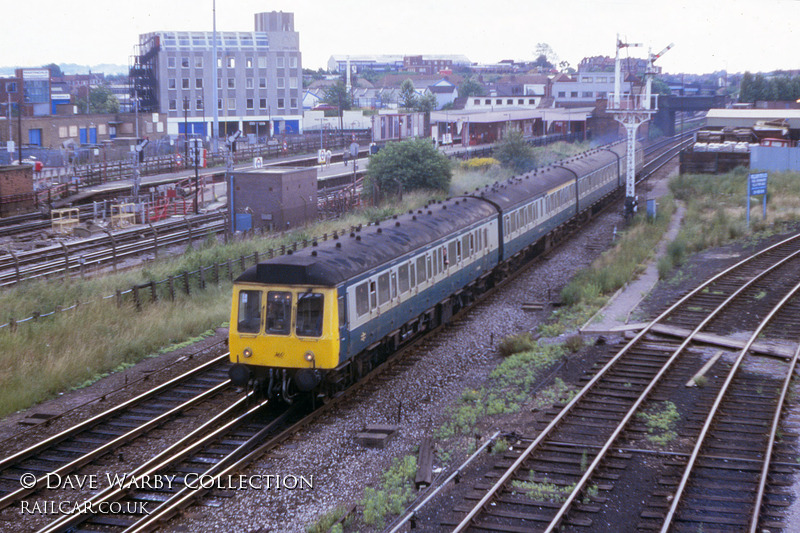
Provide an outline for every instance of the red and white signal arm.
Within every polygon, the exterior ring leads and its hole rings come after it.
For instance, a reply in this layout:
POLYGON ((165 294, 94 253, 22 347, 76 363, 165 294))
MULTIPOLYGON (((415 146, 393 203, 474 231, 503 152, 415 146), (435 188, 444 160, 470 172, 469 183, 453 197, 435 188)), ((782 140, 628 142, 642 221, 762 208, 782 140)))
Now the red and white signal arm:
POLYGON ((263 157, 255 157, 253 160, 253 167, 256 168, 263 168, 263 157))

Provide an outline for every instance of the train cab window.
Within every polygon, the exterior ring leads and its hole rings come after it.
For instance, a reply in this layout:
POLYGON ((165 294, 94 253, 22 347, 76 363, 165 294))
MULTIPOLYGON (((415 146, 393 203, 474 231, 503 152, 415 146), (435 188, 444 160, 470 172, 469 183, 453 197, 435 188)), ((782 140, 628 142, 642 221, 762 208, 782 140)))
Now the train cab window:
POLYGON ((427 280, 426 261, 426 256, 421 256, 416 259, 416 264, 417 278, 419 284, 427 280))
POLYGON ((259 333, 261 325, 261 291, 253 290, 243 290, 239 292, 238 313, 237 317, 238 323, 237 330, 241 333, 259 333))
POLYGON ((313 336, 318 337, 322 335, 323 325, 324 295, 317 293, 303 293, 298 295, 296 322, 296 334, 299 336, 313 336))
POLYGON ((355 290, 356 308, 356 312, 358 316, 362 316, 368 313, 370 308, 369 301, 369 297, 368 282, 365 282, 358 285, 355 290))
POLYGON ((401 294, 402 294, 408 291, 410 287, 409 278, 409 264, 404 264, 398 267, 399 289, 401 294))
POLYGON ((292 294, 289 292, 269 291, 267 298, 267 323, 266 327, 267 333, 287 335, 290 333, 291 323, 292 294))
POLYGON ((389 301, 390 297, 389 274, 385 273, 378 277, 378 306, 382 305, 389 301))

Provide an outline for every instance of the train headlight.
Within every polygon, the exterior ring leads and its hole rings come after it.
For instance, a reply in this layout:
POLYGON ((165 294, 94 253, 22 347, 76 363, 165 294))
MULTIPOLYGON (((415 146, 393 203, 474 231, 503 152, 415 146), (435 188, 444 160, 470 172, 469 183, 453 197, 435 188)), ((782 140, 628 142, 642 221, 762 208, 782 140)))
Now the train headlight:
POLYGON ((252 349, 248 347, 243 350, 243 356, 246 358, 252 357, 253 353, 252 349))
POLYGON ((314 360, 314 356, 313 352, 309 351, 307 351, 304 355, 304 359, 308 362, 313 362, 314 360))

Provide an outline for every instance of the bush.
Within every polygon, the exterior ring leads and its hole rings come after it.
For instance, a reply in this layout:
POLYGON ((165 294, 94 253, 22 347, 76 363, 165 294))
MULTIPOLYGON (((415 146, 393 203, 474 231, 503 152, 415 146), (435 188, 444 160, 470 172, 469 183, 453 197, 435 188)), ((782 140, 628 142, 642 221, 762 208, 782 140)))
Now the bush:
POLYGON ((389 143, 379 152, 370 157, 364 188, 366 192, 371 192, 373 185, 377 185, 383 192, 394 193, 400 191, 405 192, 418 189, 433 189, 447 191, 452 177, 452 171, 449 159, 443 154, 436 150, 430 141, 425 139, 411 139, 404 141, 389 143))
POLYGON ((495 144, 494 151, 496 158, 500 162, 502 166, 512 169, 515 173, 524 173, 534 168, 536 164, 533 149, 525 140, 521 132, 515 130, 509 132, 504 139, 495 144))
POLYGON ((516 353, 533 350, 537 347, 537 343, 533 338, 530 332, 526 332, 506 337, 501 341, 498 350, 502 356, 506 357, 516 353))

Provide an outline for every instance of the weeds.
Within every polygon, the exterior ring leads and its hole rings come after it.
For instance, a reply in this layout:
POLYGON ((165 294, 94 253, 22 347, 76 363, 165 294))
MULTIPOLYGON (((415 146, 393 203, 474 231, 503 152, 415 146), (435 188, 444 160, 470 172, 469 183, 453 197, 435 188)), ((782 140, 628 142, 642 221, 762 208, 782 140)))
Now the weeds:
POLYGON ((667 401, 663 403, 661 408, 652 411, 648 413, 643 412, 637 413, 637 417, 644 420, 649 433, 648 440, 657 445, 664 446, 673 440, 677 437, 674 427, 680 416, 674 403, 667 401))
MULTIPOLYGON (((343 506, 337 506, 336 508, 325 513, 313 523, 305 527, 306 533, 327 533, 331 531, 335 524, 341 520, 349 510, 343 506)), ((344 527, 348 526, 353 519, 350 517, 344 520, 344 527)))
POLYGON ((383 476, 382 484, 380 489, 374 489, 370 487, 365 487, 364 498, 361 502, 364 508, 363 513, 364 522, 368 525, 373 526, 384 527, 386 515, 390 513, 396 515, 402 513, 406 506, 414 497, 414 493, 412 480, 416 474, 417 466, 415 457, 410 455, 402 458, 395 458, 390 468, 383 476))

